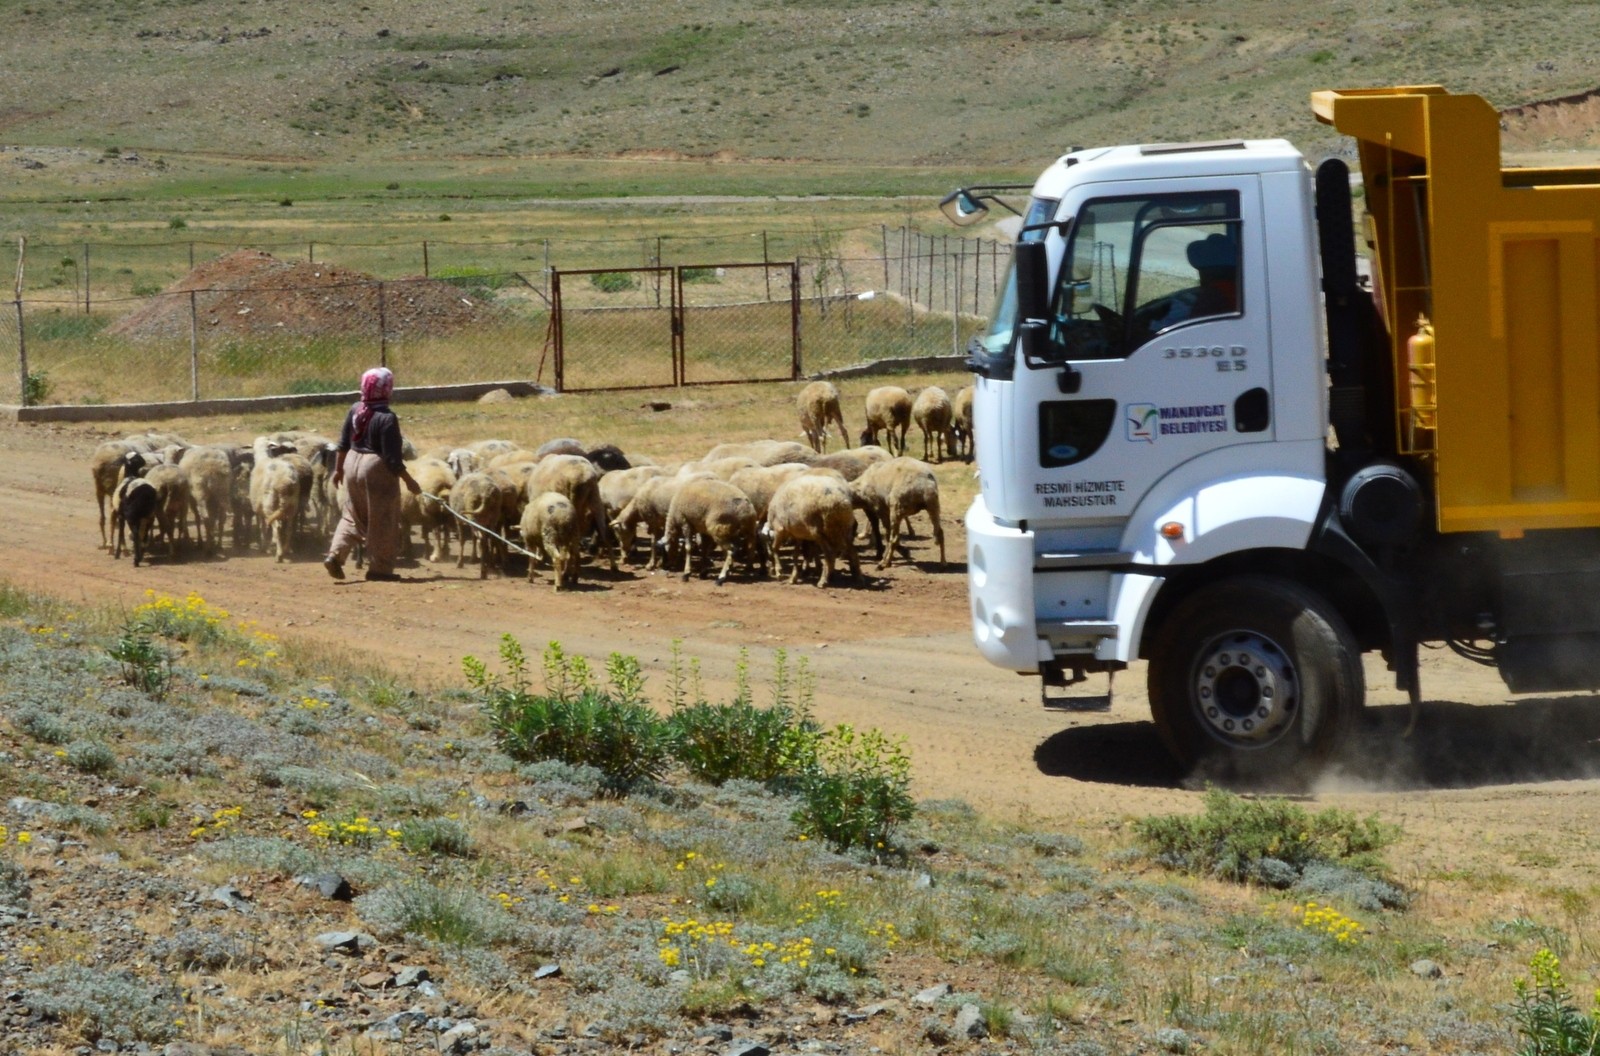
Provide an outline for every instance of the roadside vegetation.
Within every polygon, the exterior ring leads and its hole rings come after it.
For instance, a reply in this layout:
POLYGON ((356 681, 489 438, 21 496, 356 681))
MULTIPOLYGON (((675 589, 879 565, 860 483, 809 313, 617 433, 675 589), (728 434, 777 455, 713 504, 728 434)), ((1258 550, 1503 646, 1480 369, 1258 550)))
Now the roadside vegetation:
POLYGON ((706 1031, 896 1052, 1003 1042, 1034 1052, 1376 1053, 1394 1051, 1567 1053, 1594 1020, 1571 996, 1591 974, 1583 913, 1534 891, 1438 897, 1435 878, 1409 867, 1406 834, 1378 818, 1211 791, 1192 814, 1130 818, 1120 826, 1045 831, 983 817, 961 802, 912 800, 914 766, 893 732, 822 727, 812 718, 806 658, 775 654, 768 684, 754 684, 742 659, 727 700, 707 696, 697 660, 678 653, 661 685, 646 681, 632 657, 584 658, 548 642, 536 658, 507 636, 490 662, 468 658, 458 687, 423 692, 356 660, 298 646, 200 598, 152 594, 128 611, 88 610, 0 587, 0 974, 20 997, 4 1012, 10 1040, 35 1052, 86 1044, 237 1043, 252 1051, 367 1052, 379 1036, 432 1047, 464 1021, 496 1052, 587 1037, 608 1045, 690 1044, 706 1031))

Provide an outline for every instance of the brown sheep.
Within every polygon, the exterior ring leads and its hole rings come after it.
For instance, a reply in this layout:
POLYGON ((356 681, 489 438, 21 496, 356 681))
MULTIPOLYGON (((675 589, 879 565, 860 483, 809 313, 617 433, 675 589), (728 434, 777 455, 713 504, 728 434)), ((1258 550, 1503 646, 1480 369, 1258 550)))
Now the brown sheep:
POLYGON ((952 400, 952 420, 951 425, 952 437, 955 442, 956 456, 971 461, 975 455, 975 436, 973 428, 973 402, 975 395, 974 386, 968 385, 958 390, 952 400))
POLYGON ((837 424, 841 442, 848 443, 848 433, 842 418, 839 390, 829 381, 816 381, 807 385, 797 396, 797 406, 801 428, 812 448, 820 454, 826 450, 829 422, 837 424))
POLYGON ((767 520, 767 510, 773 496, 782 485, 795 476, 810 471, 810 467, 796 463, 784 463, 771 467, 753 466, 744 468, 733 474, 729 482, 745 493, 755 507, 758 523, 767 520))
POLYGON ((683 577, 687 580, 692 573, 696 540, 703 537, 724 551, 724 560, 716 581, 720 585, 726 581, 736 550, 743 548, 760 565, 761 550, 754 507, 746 496, 731 484, 708 477, 696 477, 682 483, 672 501, 667 520, 666 545, 669 549, 676 538, 684 541, 685 559, 683 577))
MULTIPOLYGON (((579 547, 586 526, 576 506, 565 496, 555 492, 545 492, 530 500, 522 515, 520 527, 524 547, 535 553, 542 551, 551 563, 554 577, 554 590, 576 586, 581 562, 579 547)), ((528 565, 528 582, 534 582, 534 561, 530 558, 528 565)))
POLYGON ((871 467, 850 485, 858 503, 866 512, 875 541, 879 543, 880 569, 892 566, 902 523, 909 527, 910 515, 925 511, 931 519, 934 537, 938 544, 940 566, 946 563, 944 532, 940 520, 938 483, 931 467, 917 460, 901 457, 871 467), (882 543, 879 530, 880 521, 886 526, 887 542, 882 543))
MULTIPOLYGON (((772 553, 774 576, 781 576, 781 547, 787 542, 814 543, 820 552, 821 574, 817 586, 826 587, 841 554, 848 561, 853 578, 860 579, 860 570, 854 544, 855 522, 852 493, 848 484, 837 473, 812 469, 784 483, 773 496, 768 508, 767 525, 772 553)), ((803 562, 803 554, 797 551, 789 580, 791 584, 797 581, 803 562)))
POLYGON ((913 403, 911 396, 905 389, 897 386, 881 386, 868 391, 865 403, 866 426, 860 435, 861 445, 877 445, 880 431, 886 434, 884 446, 896 455, 904 455, 907 432, 910 426, 913 403))
POLYGON ((954 439, 951 434, 952 404, 946 392, 938 386, 929 386, 918 393, 912 408, 912 418, 922 432, 924 449, 923 460, 943 462, 947 456, 953 454, 954 439))

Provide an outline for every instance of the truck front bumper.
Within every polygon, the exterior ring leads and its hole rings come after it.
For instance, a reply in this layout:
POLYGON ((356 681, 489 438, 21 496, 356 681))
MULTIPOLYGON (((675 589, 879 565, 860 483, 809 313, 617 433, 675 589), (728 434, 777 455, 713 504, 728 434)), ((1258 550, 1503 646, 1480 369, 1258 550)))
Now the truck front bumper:
POLYGON ((1051 659, 1050 646, 1039 637, 1034 600, 1034 534, 996 523, 980 495, 965 514, 969 594, 974 642, 983 657, 997 666, 1021 672, 1038 672, 1040 661, 1051 659))

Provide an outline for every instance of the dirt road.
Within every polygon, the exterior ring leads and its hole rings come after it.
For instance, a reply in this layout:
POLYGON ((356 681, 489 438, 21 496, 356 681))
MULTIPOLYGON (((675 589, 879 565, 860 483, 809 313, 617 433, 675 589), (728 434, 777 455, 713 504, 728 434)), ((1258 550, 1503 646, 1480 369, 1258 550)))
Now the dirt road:
MULTIPOLYGON (((1090 712, 1041 708, 1036 682, 986 666, 969 643, 962 566, 895 569, 870 586, 831 589, 735 580, 726 585, 630 570, 596 574, 575 594, 555 596, 545 580, 478 579, 475 567, 419 566, 401 584, 333 583, 310 557, 280 565, 256 552, 136 568, 101 551, 86 461, 103 434, 88 427, 0 425, 0 494, 5 495, 5 576, 14 583, 74 601, 136 605, 148 588, 181 597, 191 591, 290 640, 366 652, 403 675, 436 685, 459 685, 462 655, 493 656, 500 635, 509 631, 535 652, 548 639, 598 661, 614 649, 640 657, 660 698, 673 639, 700 661, 713 697, 728 690, 740 646, 748 646, 757 693, 764 693, 773 646, 807 658, 817 678, 816 707, 821 720, 879 727, 908 739, 920 798, 961 798, 987 811, 1046 823, 1076 819, 1099 825, 1146 813, 1188 809, 1195 801, 1166 760, 1149 725, 1141 666, 1118 678, 1111 707, 1090 712)), ((1422 870, 1467 858, 1513 872, 1532 860, 1526 848, 1558 845, 1562 831, 1591 830, 1600 813, 1600 709, 1589 695, 1511 701, 1495 673, 1440 652, 1425 659, 1423 682, 1428 701, 1418 732, 1404 739, 1405 709, 1382 665, 1369 661, 1370 707, 1361 750, 1319 788, 1317 799, 1404 823, 1422 870)), ((1588 840, 1562 843, 1562 864, 1592 867, 1600 853, 1588 840)), ((961 554, 959 529, 951 533, 951 557, 961 554)))

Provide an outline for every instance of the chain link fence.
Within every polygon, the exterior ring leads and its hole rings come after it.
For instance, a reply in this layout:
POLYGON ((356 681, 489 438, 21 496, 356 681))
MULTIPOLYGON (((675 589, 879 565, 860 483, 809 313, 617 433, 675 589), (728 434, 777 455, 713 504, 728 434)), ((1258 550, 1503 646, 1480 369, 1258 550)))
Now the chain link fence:
POLYGON ((386 362, 409 385, 519 379, 571 390, 784 379, 886 358, 959 353, 975 333, 1010 260, 1003 244, 882 227, 844 251, 842 234, 811 233, 803 245, 759 233, 696 239, 646 238, 585 242, 362 244, 303 242, 241 247, 199 241, 135 244, 31 244, 0 247, 0 264, 18 275, 17 298, 0 313, 0 361, 16 366, 0 374, 0 402, 37 404, 163 401, 342 391, 369 365, 386 362), (730 248, 751 252, 755 260, 726 256, 730 248))

